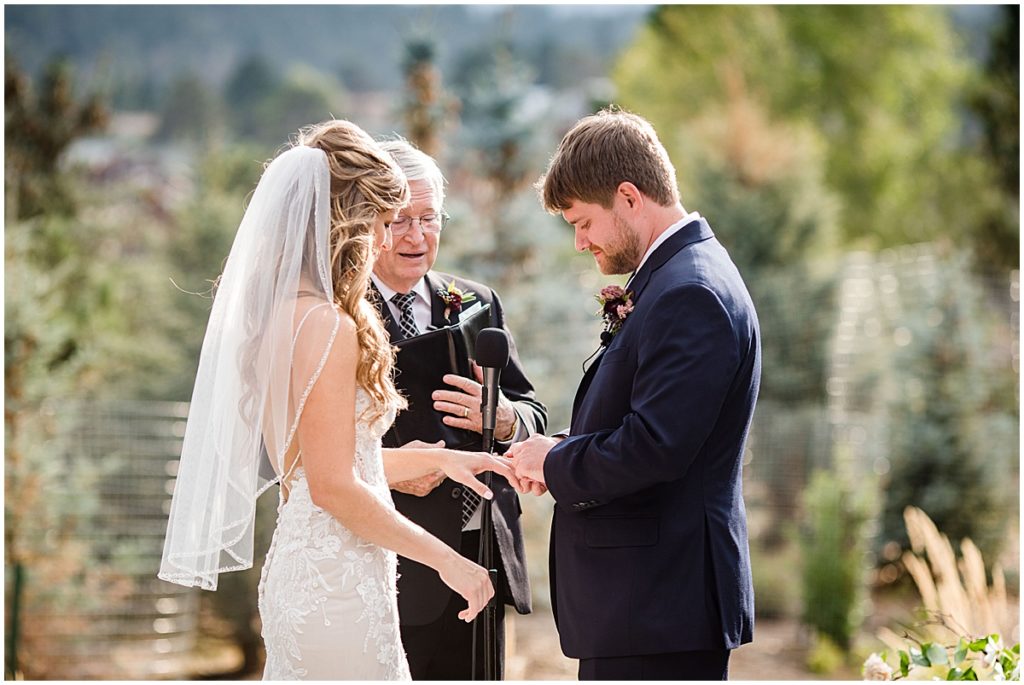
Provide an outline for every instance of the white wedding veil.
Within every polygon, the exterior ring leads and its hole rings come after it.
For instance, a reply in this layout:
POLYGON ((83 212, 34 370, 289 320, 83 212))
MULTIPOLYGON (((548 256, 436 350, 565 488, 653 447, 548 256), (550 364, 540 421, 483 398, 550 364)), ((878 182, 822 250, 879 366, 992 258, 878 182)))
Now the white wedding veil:
POLYGON ((326 154, 320 149, 296 144, 268 164, 244 214, 219 283, 203 343, 179 464, 159 575, 160 579, 215 591, 219 573, 250 568, 253 562, 253 527, 256 498, 284 472, 284 456, 289 450, 303 405, 327 357, 337 329, 329 255, 330 209, 330 175, 326 154))

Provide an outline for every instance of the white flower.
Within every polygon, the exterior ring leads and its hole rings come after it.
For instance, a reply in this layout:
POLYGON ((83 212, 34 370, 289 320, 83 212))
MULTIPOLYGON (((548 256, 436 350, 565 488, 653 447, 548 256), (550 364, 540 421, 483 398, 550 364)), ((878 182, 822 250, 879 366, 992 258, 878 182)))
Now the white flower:
POLYGON ((994 672, 993 681, 1004 681, 1006 680, 1002 665, 998 660, 994 662, 994 672))
POLYGON ((877 653, 872 653, 864 663, 862 668, 863 680, 886 681, 892 679, 893 670, 877 653))
POLYGON ((996 640, 989 637, 984 650, 984 662, 987 667, 991 667, 995 664, 998 664, 997 657, 1004 647, 1001 638, 996 640))

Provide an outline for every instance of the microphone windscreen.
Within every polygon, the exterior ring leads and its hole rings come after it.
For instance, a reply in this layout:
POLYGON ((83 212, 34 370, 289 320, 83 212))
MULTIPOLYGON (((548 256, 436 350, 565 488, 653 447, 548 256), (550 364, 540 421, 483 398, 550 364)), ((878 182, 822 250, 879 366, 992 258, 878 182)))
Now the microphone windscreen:
POLYGON ((485 328, 480 331, 476 340, 475 349, 476 362, 481 367, 502 369, 507 365, 509 358, 509 341, 507 333, 501 328, 485 328))

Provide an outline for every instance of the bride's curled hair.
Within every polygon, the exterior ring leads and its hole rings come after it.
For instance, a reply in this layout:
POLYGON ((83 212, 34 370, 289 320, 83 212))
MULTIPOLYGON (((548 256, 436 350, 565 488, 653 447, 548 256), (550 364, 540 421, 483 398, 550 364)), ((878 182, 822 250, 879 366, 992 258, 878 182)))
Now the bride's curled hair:
POLYGON ((395 389, 393 378, 395 354, 377 309, 366 298, 374 256, 374 225, 380 213, 396 211, 408 203, 409 191, 405 176, 391 157, 361 128, 345 120, 331 120, 300 129, 296 144, 317 148, 326 153, 330 174, 330 198, 331 210, 329 248, 334 301, 355 320, 359 350, 356 381, 373 399, 367 420, 374 420, 392 408, 399 410, 406 407, 406 401, 395 389))

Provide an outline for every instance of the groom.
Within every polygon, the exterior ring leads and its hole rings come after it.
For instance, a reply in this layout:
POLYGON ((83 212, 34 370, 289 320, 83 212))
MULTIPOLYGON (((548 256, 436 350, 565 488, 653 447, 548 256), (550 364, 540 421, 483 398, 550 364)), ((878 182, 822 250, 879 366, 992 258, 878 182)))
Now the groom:
POLYGON ((581 120, 566 134, 539 185, 545 209, 561 215, 575 230, 575 248, 591 252, 602 274, 633 274, 620 297, 607 288, 602 350, 583 376, 574 402, 570 432, 561 440, 536 435, 510 449, 519 476, 535 480, 534 492, 548 488, 556 503, 551 534, 550 572, 555 619, 565 655, 580 659, 579 679, 726 680, 730 650, 752 640, 754 610, 745 513, 741 489, 742 454, 759 387, 761 360, 758 320, 742 277, 704 218, 681 207, 673 167, 652 126, 641 117, 621 111, 604 111, 581 120))

